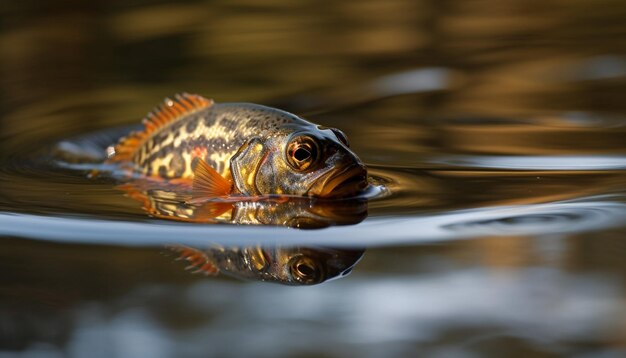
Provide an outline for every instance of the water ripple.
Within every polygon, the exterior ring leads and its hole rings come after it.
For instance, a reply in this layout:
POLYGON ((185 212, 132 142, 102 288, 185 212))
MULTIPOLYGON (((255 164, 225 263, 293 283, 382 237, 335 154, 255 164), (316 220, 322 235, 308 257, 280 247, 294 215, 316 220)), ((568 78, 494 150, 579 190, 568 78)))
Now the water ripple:
POLYGON ((568 201, 533 205, 497 206, 410 217, 377 217, 371 218, 358 225, 347 227, 336 227, 313 231, 304 231, 273 227, 212 225, 194 225, 174 223, 117 221, 68 217, 50 217, 26 214, 0 213, 0 235, 61 242, 88 244, 106 244, 128 246, 153 246, 174 243, 192 245, 206 245, 211 242, 226 245, 276 244, 283 245, 328 245, 336 247, 351 247, 400 245, 488 236, 515 235, 547 235, 589 231, 624 225, 626 218, 626 204, 608 200, 608 197, 593 197, 583 201, 568 201))
POLYGON ((520 170, 574 170, 578 171, 587 170, 617 170, 626 169, 626 156, 614 155, 578 155, 576 156, 455 156, 443 157, 432 160, 432 163, 456 166, 497 169, 520 170))

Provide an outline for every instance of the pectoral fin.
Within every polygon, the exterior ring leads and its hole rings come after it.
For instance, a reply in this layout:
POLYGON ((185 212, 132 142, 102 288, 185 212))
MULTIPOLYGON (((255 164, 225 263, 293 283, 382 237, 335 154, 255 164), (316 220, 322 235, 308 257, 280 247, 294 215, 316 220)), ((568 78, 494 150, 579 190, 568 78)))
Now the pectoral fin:
POLYGON ((180 245, 172 245, 167 247, 167 248, 178 254, 177 260, 185 260, 190 264, 185 269, 193 273, 200 273, 213 276, 219 273, 218 267, 209 259, 205 253, 197 249, 180 245))
POLYGON ((232 192, 232 183, 223 177, 204 160, 200 159, 195 169, 192 190, 192 200, 203 198, 209 198, 226 196, 232 192))
POLYGON ((199 222, 212 222, 216 218, 220 216, 225 213, 233 210, 233 203, 225 202, 209 202, 202 205, 196 209, 196 214, 195 219, 199 222))

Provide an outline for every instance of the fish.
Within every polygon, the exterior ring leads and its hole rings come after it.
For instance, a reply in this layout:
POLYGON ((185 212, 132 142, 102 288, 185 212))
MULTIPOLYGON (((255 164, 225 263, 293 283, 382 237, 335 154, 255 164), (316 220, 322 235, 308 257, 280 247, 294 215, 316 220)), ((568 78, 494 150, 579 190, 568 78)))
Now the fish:
MULTIPOLYGON (((318 229, 335 225, 353 225, 367 218, 367 200, 365 189, 369 186, 366 167, 350 148, 346 135, 338 129, 323 127, 281 110, 251 103, 229 103, 219 104, 198 95, 180 94, 158 106, 143 119, 143 127, 125 135, 102 151, 103 155, 101 160, 96 149, 108 138, 119 138, 117 129, 64 142, 56 148, 59 156, 74 163, 103 163, 102 168, 91 171, 116 169, 110 173, 122 182, 115 187, 140 204, 151 217, 193 223, 221 223, 241 225, 279 226, 302 229, 318 229)), ((195 248, 175 243, 167 246, 168 251, 187 263, 187 270, 211 276, 222 274, 236 278, 280 283, 288 285, 312 285, 347 275, 364 254, 364 249, 300 246, 296 242, 291 246, 222 246, 208 241, 206 247, 195 248)))
POLYGON ((354 225, 365 219, 368 214, 368 202, 366 198, 357 197, 339 200, 334 200, 312 197, 302 197, 270 196, 259 198, 215 198, 203 200, 191 200, 193 189, 190 183, 184 181, 178 182, 164 182, 143 178, 115 186, 119 190, 125 192, 126 196, 140 203, 144 211, 154 218, 195 223, 218 223, 240 225, 250 225, 281 226, 302 229, 316 229, 339 225, 354 225))
POLYGON ((240 248, 236 247, 225 247, 217 246, 202 250, 180 245, 169 246, 171 251, 178 255, 177 259, 187 262, 186 269, 194 273, 212 276, 221 273, 239 279, 278 283, 291 286, 314 285, 348 275, 363 256, 364 250, 358 249, 338 249, 318 247, 273 247, 253 246, 240 248))
MULTIPOLYGON (((280 226, 301 229, 319 229, 336 225, 355 225, 367 217, 368 201, 363 198, 353 198, 341 200, 330 200, 312 197, 267 197, 262 200, 246 199, 228 200, 220 198, 206 201, 190 202, 192 188, 186 182, 170 182, 166 184, 146 178, 119 185, 118 189, 122 190, 131 198, 143 204, 143 209, 153 217, 164 219, 195 223, 220 223, 242 225, 280 226)), ((193 273, 211 276, 221 274, 239 279, 264 281, 288 285, 312 285, 347 276, 364 254, 365 249, 348 249, 328 247, 300 246, 294 240, 295 246, 264 246, 260 245, 228 246, 207 243, 207 247, 195 248, 178 244, 167 245, 168 252, 173 252, 179 260, 187 262, 186 269, 193 273)))
MULTIPOLYGON (((228 200, 220 198, 206 201, 190 202, 192 188, 186 182, 174 182, 164 183, 147 179, 121 184, 118 189, 125 191, 127 196, 143 204, 143 209, 153 217, 164 219, 195 223, 220 223, 242 225, 280 226, 301 229, 318 229, 338 225, 355 225, 367 217, 368 201, 363 198, 353 198, 341 200, 330 200, 312 197, 267 197, 262 200, 246 199, 228 200)), ((311 285, 346 276, 365 253, 363 249, 347 249, 327 247, 302 246, 297 244, 291 247, 251 245, 226 247, 215 244, 207 244, 208 248, 194 248, 177 244, 167 245, 167 249, 177 255, 177 260, 187 261, 187 269, 193 273, 211 276, 222 274, 239 279, 264 281, 290 285, 311 285)))
POLYGON ((338 129, 317 125, 288 112, 252 103, 216 103, 199 95, 183 93, 165 101, 148 114, 142 122, 144 126, 143 130, 134 131, 106 149, 107 164, 115 164, 133 176, 177 183, 192 183, 192 200, 222 197, 257 198, 273 195, 327 198, 342 198, 354 196, 368 186, 366 166, 350 148, 347 136, 338 129))

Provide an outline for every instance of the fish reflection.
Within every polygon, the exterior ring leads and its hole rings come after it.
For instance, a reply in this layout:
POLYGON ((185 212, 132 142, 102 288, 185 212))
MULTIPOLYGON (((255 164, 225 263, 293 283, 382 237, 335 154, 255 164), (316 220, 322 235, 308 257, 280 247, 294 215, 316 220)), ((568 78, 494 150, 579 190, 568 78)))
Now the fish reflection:
MULTIPOLYGON (((117 187, 122 190, 130 197, 142 203, 144 210, 154 217, 179 221, 201 223, 223 223, 243 225, 258 225, 281 226, 303 229, 317 229, 335 225, 349 225, 361 222, 367 215, 367 201, 359 198, 340 200, 330 200, 308 197, 269 196, 246 200, 208 199, 204 202, 192 199, 193 188, 188 182, 137 180, 117 187)), ((273 282, 290 285, 312 285, 347 275, 363 255, 364 250, 355 250, 315 247, 264 247, 260 246, 240 247, 227 247, 214 245, 207 248, 196 248, 178 245, 172 245, 167 247, 178 254, 178 259, 188 262, 187 269, 192 272, 208 275, 224 274, 235 278, 273 282)))
MULTIPOLYGON (((253 225, 270 225, 309 229, 321 228, 333 225, 344 225, 355 224, 363 220, 367 214, 367 201, 357 199, 337 201, 328 201, 305 197, 267 197, 262 200, 250 201, 225 201, 189 202, 191 188, 184 183, 169 183, 169 187, 165 187, 163 182, 137 182, 120 186, 130 197, 141 202, 144 209, 154 217, 189 222, 222 223, 253 225)), ((187 261, 189 271, 211 275, 223 274, 238 278, 275 282, 291 285, 312 285, 348 274, 363 254, 363 250, 351 250, 327 248, 299 247, 230 247, 214 246, 204 249, 194 248, 186 246, 172 245, 170 249, 178 253, 178 259, 187 261)))
POLYGON ((312 285, 347 275, 363 255, 364 250, 353 250, 328 248, 296 247, 264 247, 260 246, 237 248, 239 247, 214 247, 202 250, 184 246, 170 246, 170 249, 179 254, 179 260, 185 260, 188 264, 187 269, 195 273, 202 273, 206 275, 216 275, 220 273, 237 278, 244 279, 274 282, 290 285, 312 285))
POLYGON ((216 198, 200 201, 192 199, 192 187, 188 182, 138 180, 120 185, 117 188, 125 192, 129 197, 142 203, 144 210, 153 217, 178 221, 202 223, 226 223, 230 224, 282 226, 305 229, 315 229, 338 225, 350 225, 360 223, 367 215, 367 201, 363 198, 355 198, 340 200, 329 200, 310 197, 266 196, 262 197, 234 199, 228 198, 216 198))

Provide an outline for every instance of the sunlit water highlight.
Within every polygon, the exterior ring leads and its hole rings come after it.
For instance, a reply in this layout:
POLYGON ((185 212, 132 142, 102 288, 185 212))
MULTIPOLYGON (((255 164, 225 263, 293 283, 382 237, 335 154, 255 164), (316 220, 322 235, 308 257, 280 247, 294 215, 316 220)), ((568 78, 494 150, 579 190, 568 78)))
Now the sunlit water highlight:
POLYGON ((339 247, 369 247, 401 244, 405 245, 488 236, 515 235, 521 236, 578 233, 624 225, 626 218, 626 204, 609 201, 597 201, 602 197, 581 199, 574 201, 532 205, 506 206, 462 210, 430 215, 410 217, 391 217, 373 218, 355 226, 329 228, 321 230, 297 230, 285 228, 250 227, 241 226, 237 227, 181 224, 156 221, 144 223, 102 220, 85 218, 57 217, 0 213, 0 235, 78 244, 111 244, 125 246, 151 246, 175 243, 201 247, 212 244, 240 246, 257 245, 321 245, 339 247))
POLYGON ((83 2, 6 2, 2 9, 0 139, 0 356, 5 357, 412 357, 626 357, 626 199, 626 133, 624 29, 626 6, 616 1, 545 2, 539 5, 521 1, 367 1, 314 3, 181 1, 181 3, 97 1, 83 2), (137 202, 116 188, 125 178, 116 175, 88 178, 94 162, 102 159, 103 147, 134 125, 162 98, 183 91, 202 94, 219 102, 247 101, 277 107, 346 132, 354 150, 368 165, 372 180, 387 191, 368 196, 367 218, 353 225, 303 230, 261 226, 188 224, 150 217, 137 202), (305 245, 366 249, 350 275, 312 287, 292 287, 189 274, 162 245, 305 245))
POLYGON ((594 156, 589 155, 585 156, 579 155, 577 156, 465 156, 445 157, 432 160, 433 163, 455 166, 478 168, 500 169, 509 170, 538 170, 561 171, 565 170, 580 171, 609 170, 622 170, 626 169, 626 157, 617 155, 609 156, 598 155, 594 156))

